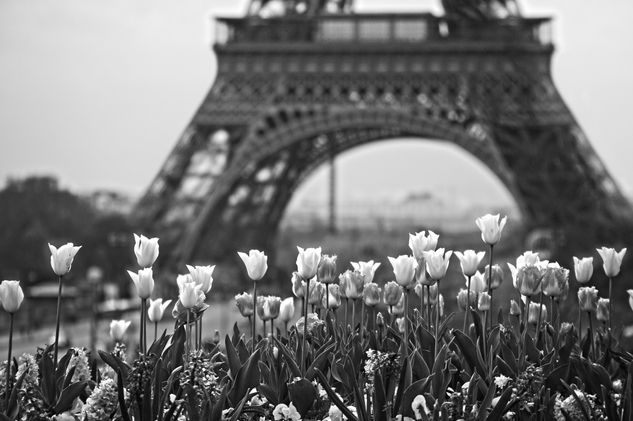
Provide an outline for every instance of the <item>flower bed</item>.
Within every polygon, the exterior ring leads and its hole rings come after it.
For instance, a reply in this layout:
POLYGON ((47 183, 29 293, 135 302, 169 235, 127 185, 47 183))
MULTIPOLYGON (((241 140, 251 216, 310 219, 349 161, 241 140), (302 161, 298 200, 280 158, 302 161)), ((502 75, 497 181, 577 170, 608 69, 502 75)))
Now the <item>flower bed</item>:
MULTIPOLYGON (((569 270, 552 262, 542 261, 536 253, 526 252, 509 265, 517 294, 505 315, 493 294, 503 280, 503 272, 494 261, 494 247, 500 240, 506 219, 494 214, 477 219, 486 251, 454 252, 436 248, 440 237, 431 231, 410 235, 411 256, 389 257, 395 280, 380 286, 372 281, 379 262, 352 262, 352 269, 339 274, 336 257, 323 255, 320 248, 298 248, 297 269, 292 278, 292 297, 257 296, 257 285, 267 272, 267 256, 261 251, 238 253, 253 284, 252 294, 245 291, 234 298, 241 314, 250 321, 250 332, 241 332, 235 323, 233 331, 204 342, 201 327, 207 305, 205 300, 213 285, 213 266, 188 266, 189 273, 178 277, 179 294, 171 311, 176 327, 147 343, 147 321, 156 327, 172 300, 150 299, 154 289, 152 266, 159 255, 158 240, 135 235, 135 252, 140 269, 129 272, 141 303, 138 350, 128 350, 124 342, 129 321, 112 321, 110 335, 117 345, 96 355, 76 347, 58 358, 58 338, 63 280, 80 248, 70 244, 57 248, 51 246, 51 265, 60 280, 55 341, 30 355, 12 356, 12 323, 10 329, 8 359, 0 367, 0 421, 11 420, 277 420, 526 420, 633 420, 633 355, 621 347, 611 323, 611 280, 617 276, 626 250, 598 249, 610 285, 607 298, 599 298, 597 289, 590 287, 594 267, 592 258, 574 259, 574 281, 583 285, 578 292, 578 319, 573 323, 561 322, 559 303, 569 299, 569 270), (465 285, 456 297, 461 312, 445 315, 442 284, 453 253, 460 261, 465 285), (461 329, 452 329, 457 317, 461 329), (258 320, 264 327, 258 333, 258 320)), ((0 283, 0 300, 11 321, 25 299, 17 280, 0 283)))

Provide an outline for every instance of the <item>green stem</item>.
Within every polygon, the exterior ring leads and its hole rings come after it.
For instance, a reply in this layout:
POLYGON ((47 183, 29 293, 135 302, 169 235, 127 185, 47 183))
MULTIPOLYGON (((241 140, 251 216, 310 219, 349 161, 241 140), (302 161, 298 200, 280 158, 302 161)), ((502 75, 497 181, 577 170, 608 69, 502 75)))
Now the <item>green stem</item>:
POLYGON ((12 342, 13 338, 14 318, 14 313, 10 313, 10 329, 9 334, 8 355, 6 371, 6 380, 5 403, 5 408, 8 414, 9 399, 11 392, 11 378, 12 356, 12 342))
POLYGON ((359 330, 360 336, 362 341, 364 330, 364 321, 365 313, 364 315, 365 309, 365 307, 364 298, 361 302, 361 314, 359 330))
POLYGON ((408 294, 406 288, 402 287, 404 296, 404 321, 403 344, 402 348, 403 356, 403 364, 409 353, 408 349, 409 341, 409 335, 408 312, 408 294))
POLYGON ((256 343, 256 328, 257 306, 257 284, 255 280, 253 283, 254 284, 253 291, 253 309, 252 332, 252 353, 256 352, 255 351, 256 343))
POLYGON ((467 308, 465 314, 464 333, 467 334, 466 329, 469 324, 471 304, 470 297, 471 285, 471 281, 472 275, 469 275, 467 281, 467 308))
POLYGON ((302 368, 301 372, 304 377, 305 375, 305 369, 307 353, 306 352, 307 328, 308 322, 307 318, 308 312, 308 301, 307 299, 309 296, 310 279, 308 278, 306 281, 305 301, 304 310, 304 325, 302 341, 302 346, 301 353, 302 351, 301 368, 302 368))
POLYGON ((191 347, 191 335, 190 314, 190 309, 186 309, 186 316, 187 330, 186 351, 185 360, 188 360, 189 358, 190 351, 191 347))
POLYGON ((271 338, 274 338, 274 319, 271 319, 270 323, 271 327, 271 338))
POLYGON ((352 331, 356 330, 355 329, 355 315, 356 303, 356 299, 353 299, 352 302, 352 331))
POLYGON ((540 293, 539 300, 539 308, 537 325, 536 329, 536 343, 538 344, 539 338, 540 340, 541 330, 541 325, 543 302, 543 298, 544 294, 542 290, 540 293))
POLYGON ((437 358, 439 342, 439 336, 438 338, 439 330, 439 322, 440 318, 439 315, 440 311, 439 290, 439 279, 437 282, 438 291, 438 295, 435 306, 435 330, 435 357, 437 358))
POLYGON ((329 283, 327 283, 325 284, 326 292, 326 317, 329 310, 329 283))
POLYGON ((156 342, 157 338, 158 326, 158 322, 154 322, 154 342, 156 342))
POLYGON ((595 348, 594 342, 593 325, 591 314, 591 312, 586 312, 588 313, 589 323, 589 332, 591 344, 591 347, 594 360, 597 358, 595 348))
POLYGON ((431 304, 430 289, 430 285, 426 285, 427 295, 427 319, 429 331, 431 330, 431 304))
POLYGON ((488 287, 488 292, 490 296, 490 311, 489 309, 490 316, 489 329, 492 329, 492 325, 493 303, 493 295, 491 281, 492 281, 492 277, 493 255, 494 245, 490 244, 490 260, 489 264, 488 287))
POLYGON ((611 301, 612 297, 612 277, 609 277, 609 306, 608 304, 609 316, 608 325, 609 331, 609 335, 611 335, 612 323, 611 325, 612 307, 611 301))
POLYGON ((56 371, 58 354, 59 338, 59 333, 61 313, 62 284, 62 280, 63 276, 58 276, 58 295, 56 315, 56 326, 54 348, 53 371, 54 372, 56 371))

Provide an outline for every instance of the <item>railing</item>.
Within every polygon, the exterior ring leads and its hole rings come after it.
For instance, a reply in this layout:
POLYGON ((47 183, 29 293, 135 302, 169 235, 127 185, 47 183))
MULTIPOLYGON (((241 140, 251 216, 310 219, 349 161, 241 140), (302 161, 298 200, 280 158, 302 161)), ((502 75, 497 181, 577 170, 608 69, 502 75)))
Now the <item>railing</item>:
POLYGON ((399 43, 414 43, 434 41, 487 41, 547 44, 551 43, 550 18, 518 18, 502 19, 479 22, 453 20, 428 14, 343 14, 339 15, 321 16, 310 18, 298 16, 267 18, 252 17, 242 18, 216 18, 216 44, 256 43, 399 43))

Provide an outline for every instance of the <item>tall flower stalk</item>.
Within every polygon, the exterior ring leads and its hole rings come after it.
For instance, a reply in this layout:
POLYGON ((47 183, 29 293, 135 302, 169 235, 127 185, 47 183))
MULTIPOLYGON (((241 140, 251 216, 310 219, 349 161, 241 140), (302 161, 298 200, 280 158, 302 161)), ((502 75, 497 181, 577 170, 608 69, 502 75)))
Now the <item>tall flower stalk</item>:
MULTIPOLYGON (((253 309, 257 309, 257 282, 263 278, 268 268, 267 263, 267 257, 265 253, 261 251, 251 249, 248 254, 242 252, 238 252, 238 255, 241 259, 246 267, 249 278, 253 281, 253 309)), ((252 330, 252 352, 254 352, 256 347, 256 325, 257 311, 253 311, 252 330)))
POLYGON ((54 354, 53 365, 55 370, 57 366, 59 339, 59 334, 61 315, 61 307, 63 278, 71 269, 74 257, 81 247, 82 246, 76 246, 72 243, 68 243, 58 248, 48 243, 51 254, 51 266, 54 272, 58 277, 58 291, 56 315, 56 324, 54 348, 54 354))
POLYGON ((8 408, 9 397, 11 393, 12 353, 12 348, 14 324, 14 315, 16 311, 18 311, 24 298, 24 294, 20 286, 19 281, 11 280, 7 280, 0 282, 0 300, 5 311, 9 313, 10 317, 10 326, 9 333, 8 354, 6 372, 5 408, 8 408))
POLYGON ((603 248, 597 250, 603 261, 603 268, 606 275, 609 279, 609 333, 611 333, 611 327, 612 311, 611 307, 612 291, 612 281, 620 272, 622 260, 627 250, 626 247, 617 252, 612 248, 601 247, 603 248))
POLYGON ((303 332, 301 352, 301 372, 305 377, 305 368, 307 352, 306 351, 307 330, 308 320, 308 299, 310 296, 310 280, 317 275, 318 266, 321 260, 321 248, 310 248, 304 249, 298 246, 298 255, 296 260, 297 272, 306 283, 306 289, 304 293, 304 298, 303 319, 304 323, 303 332))

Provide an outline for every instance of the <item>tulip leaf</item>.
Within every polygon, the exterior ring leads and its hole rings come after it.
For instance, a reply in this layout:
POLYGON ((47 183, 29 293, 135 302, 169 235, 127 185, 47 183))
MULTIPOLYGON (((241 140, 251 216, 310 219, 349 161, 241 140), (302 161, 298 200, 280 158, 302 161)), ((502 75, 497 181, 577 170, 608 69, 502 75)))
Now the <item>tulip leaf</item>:
POLYGON ((387 412, 387 404, 386 393, 384 387, 382 376, 379 369, 375 371, 374 378, 374 388, 373 411, 374 421, 389 421, 390 416, 387 412))
POLYGON ((75 399, 79 396, 86 386, 88 382, 86 381, 82 381, 71 384, 67 387, 63 389, 57 402, 56 402, 54 410, 56 414, 59 414, 70 409, 75 399))
POLYGON ((228 390, 228 383, 223 389, 212 408, 208 421, 221 421, 222 417, 222 413, 224 409, 226 402, 228 390))
POLYGON ((319 380, 322 386, 329 398, 334 404, 345 416, 350 421, 358 421, 358 419, 341 400, 337 394, 333 390, 328 381, 320 370, 316 369, 315 373, 319 380))
POLYGON ((18 393, 22 385, 25 375, 29 372, 26 369, 20 376, 16 382, 13 386, 9 399, 6 411, 6 413, 12 420, 16 418, 19 412, 20 407, 18 404, 18 393))
POLYGON ((412 403, 416 396, 424 394, 428 386, 429 382, 435 375, 433 377, 429 377, 415 381, 404 391, 402 402, 403 413, 402 413, 404 417, 416 418, 412 408, 412 403))
MULTIPOLYGON (((507 387, 500 396, 495 406, 485 419, 488 421, 498 421, 502 419, 502 417, 506 412, 506 407, 508 402, 512 395, 512 387, 507 387)), ((491 384, 490 388, 494 388, 496 386, 493 384, 491 384)))
POLYGON ((477 354, 477 350, 475 345, 470 338, 460 331, 456 329, 452 331, 457 345, 461 351, 472 372, 476 371, 482 376, 486 376, 487 374, 485 369, 478 355, 477 354))
POLYGON ((229 394, 229 398, 232 403, 236 404, 241 400, 243 396, 247 395, 249 390, 257 386, 260 382, 260 374, 258 365, 261 349, 257 349, 247 362, 242 365, 237 374, 233 382, 233 386, 229 394))
POLYGON ((488 411, 489 407, 490 407, 495 394, 496 389, 496 385, 492 382, 489 386, 484 398, 480 404, 478 413, 475 421, 484 421, 487 419, 488 411))
POLYGON ((233 412, 231 417, 229 421, 236 421, 238 420, 247 401, 249 397, 247 393, 241 400, 233 412))
POLYGON ((302 418, 304 418, 306 414, 312 407, 318 395, 316 388, 307 378, 301 378, 288 384, 288 390, 291 402, 293 403, 302 418))
POLYGON ((336 344, 332 342, 321 347, 321 348, 309 367, 306 372, 306 378, 311 381, 315 375, 315 369, 317 368, 322 371, 323 371, 330 355, 332 351, 336 344))
POLYGON ((273 339, 277 345, 278 348, 281 352, 284 357, 288 367, 291 372, 293 377, 301 377, 301 372, 294 357, 290 352, 287 347, 283 344, 275 336, 273 339))
POLYGON ((231 376, 234 380, 236 377, 238 372, 242 365, 242 363, 234 346, 228 335, 225 335, 225 343, 226 355, 231 376))

